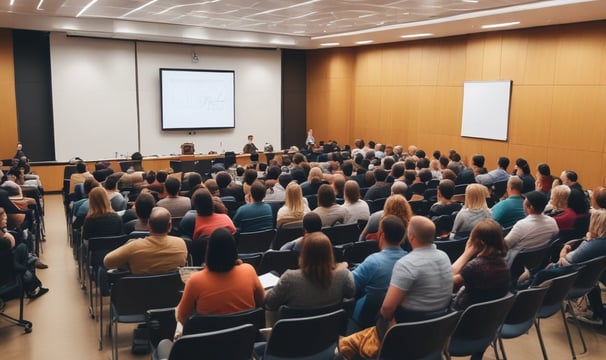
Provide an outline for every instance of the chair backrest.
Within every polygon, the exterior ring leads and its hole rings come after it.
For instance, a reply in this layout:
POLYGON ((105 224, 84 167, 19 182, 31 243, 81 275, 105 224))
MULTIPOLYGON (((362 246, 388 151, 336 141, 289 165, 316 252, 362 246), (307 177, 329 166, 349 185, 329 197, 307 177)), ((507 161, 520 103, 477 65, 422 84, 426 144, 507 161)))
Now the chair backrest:
POLYGON ((271 248, 275 250, 278 250, 286 243, 296 239, 302 237, 304 233, 302 225, 302 221, 297 221, 284 224, 278 228, 273 242, 271 248))
POLYGON ((322 354, 326 354, 327 359, 332 358, 342 329, 347 320, 347 316, 345 311, 341 309, 330 313, 314 316, 300 318, 284 319, 280 319, 273 327, 271 336, 267 344, 264 359, 266 360, 290 358, 300 358, 322 354))
POLYGON ((170 307, 175 307, 179 303, 184 285, 178 272, 168 273, 169 274, 138 276, 126 276, 121 278, 112 286, 111 293, 111 303, 115 311, 117 316, 134 315, 144 315, 147 310, 170 307))
POLYGON ((374 199, 369 202, 369 207, 370 213, 373 213, 378 211, 383 210, 385 202, 386 202, 387 198, 377 198, 379 199, 374 199))
POLYGON ((192 315, 186 322, 183 327, 183 335, 188 335, 226 329, 247 324, 251 324, 256 331, 261 328, 265 328, 265 310, 262 308, 257 308, 255 309, 249 310, 231 314, 200 314, 192 315))
POLYGON ((148 236, 149 236, 149 231, 144 231, 137 230, 133 231, 128 234, 128 238, 131 239, 144 238, 148 236))
POLYGON ((177 323, 175 313, 175 307, 168 307, 170 308, 155 309, 151 309, 146 312, 146 322, 149 333, 149 338, 151 343, 154 348, 157 347, 159 342, 164 339, 172 339, 175 333, 177 323))
POLYGON ((589 292, 597 283, 606 268, 606 256, 602 256, 577 264, 576 266, 578 270, 578 275, 569 292, 566 298, 574 299, 582 296, 589 292))
POLYGON ((241 233, 237 234, 236 238, 237 246, 238 253, 262 253, 268 250, 272 242, 275 237, 276 231, 275 229, 269 229, 265 230, 253 232, 241 233))
POLYGON ((512 281, 512 286, 517 286, 517 281, 519 277, 524 271, 524 269, 528 269, 532 275, 539 270, 544 268, 548 261, 551 251, 550 245, 548 245, 537 249, 523 250, 516 254, 511 264, 510 269, 512 281))
POLYGON ((424 200, 413 200, 409 201, 409 204, 412 210, 415 215, 425 216, 428 214, 429 208, 429 203, 427 200, 423 199, 424 200))
POLYGON ((435 188, 428 188, 423 192, 423 196, 425 200, 432 204, 436 202, 437 200, 437 189, 435 188))
POLYGON ((277 214, 280 208, 284 205, 285 201, 266 201, 265 203, 269 204, 271 206, 272 210, 273 221, 274 227, 276 226, 277 214))
POLYGON ((260 275, 271 271, 275 272, 280 275, 289 269, 297 269, 299 266, 299 252, 295 251, 291 251, 269 250, 264 253, 260 263, 257 269, 257 273, 260 275))
POLYGON ((307 199, 308 203, 308 207, 312 210, 314 210, 317 206, 317 194, 311 194, 313 195, 309 195, 303 196, 307 199))
POLYGON ((357 223, 351 223, 349 224, 340 224, 330 227, 323 227, 322 231, 330 240, 333 246, 356 242, 359 238, 360 234, 360 230, 357 225, 357 223))
POLYGON ((452 264, 463 254, 467 242, 467 238, 461 238, 463 239, 458 239, 438 241, 434 241, 434 243, 438 249, 444 251, 448 256, 452 264))
POLYGON ((461 312, 452 312, 443 316, 432 319, 417 322, 399 323, 391 327, 386 333, 381 344, 379 354, 377 358, 381 360, 410 360, 426 358, 432 355, 439 359, 442 352, 449 338, 453 333, 461 315, 461 312))
POLYGON ((460 194, 465 194, 466 189, 468 185, 469 184, 457 184, 456 186, 455 184, 455 189, 454 193, 455 195, 460 194))
POLYGON ((94 237, 89 239, 85 239, 88 243, 88 255, 89 265, 94 266, 102 264, 103 259, 106 254, 119 247, 126 243, 129 238, 128 235, 117 235, 119 236, 98 237, 94 237))
POLYGON ((432 218, 432 222, 433 221, 436 228, 436 237, 448 237, 453 228, 455 216, 449 215, 441 215, 432 218))
POLYGON ((263 253, 248 253, 246 254, 239 254, 239 257, 242 262, 249 264, 254 267, 257 272, 257 270, 261 262, 263 255, 263 253))
POLYGON ((381 251, 377 240, 367 240, 365 241, 359 241, 354 243, 350 245, 345 246, 343 250, 343 259, 351 265, 354 264, 358 264, 362 262, 370 255, 376 252, 381 251))
POLYGON ((566 297, 569 291, 573 285, 578 275, 577 271, 553 278, 548 280, 551 284, 545 296, 538 315, 539 318, 546 318, 551 316, 561 310, 562 302, 566 297))
POLYGON ((247 324, 236 327, 205 333, 183 336, 174 343, 170 351, 169 360, 196 360, 200 359, 211 360, 222 360, 226 359, 235 360, 246 360, 250 359, 252 353, 256 335, 257 334, 252 324, 247 324))
POLYGON ((503 197, 506 192, 507 186, 507 180, 503 181, 501 181, 497 182, 492 185, 492 194, 494 198, 499 199, 503 197))
MULTIPOLYGON (((504 321, 504 324, 509 325, 515 325, 529 322, 528 329, 532 325, 534 320, 537 315, 540 308, 549 289, 549 283, 542 286, 529 288, 518 291, 516 294, 515 300, 508 314, 504 321)), ((527 328, 524 332, 528 330, 527 328)))
POLYGON ((510 294, 498 299, 474 304, 469 306, 463 313, 455 331, 452 336, 449 348, 451 355, 456 356, 465 356, 483 352, 492 342, 496 338, 497 331, 507 315, 515 299, 514 294, 510 294))
POLYGON ((12 251, 9 246, 7 239, 1 239, 0 241, 7 242, 0 247, 0 299, 7 300, 18 297, 20 294, 20 281, 14 266, 13 255, 12 251))

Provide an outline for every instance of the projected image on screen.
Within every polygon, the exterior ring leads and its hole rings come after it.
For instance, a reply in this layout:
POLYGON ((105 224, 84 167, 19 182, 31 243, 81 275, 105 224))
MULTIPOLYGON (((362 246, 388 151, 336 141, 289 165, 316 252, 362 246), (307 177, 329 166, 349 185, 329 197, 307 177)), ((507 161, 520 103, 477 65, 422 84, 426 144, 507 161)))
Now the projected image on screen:
POLYGON ((176 69, 160 69, 162 130, 217 128, 235 128, 234 101, 234 83, 235 75, 234 71, 194 70, 176 69))

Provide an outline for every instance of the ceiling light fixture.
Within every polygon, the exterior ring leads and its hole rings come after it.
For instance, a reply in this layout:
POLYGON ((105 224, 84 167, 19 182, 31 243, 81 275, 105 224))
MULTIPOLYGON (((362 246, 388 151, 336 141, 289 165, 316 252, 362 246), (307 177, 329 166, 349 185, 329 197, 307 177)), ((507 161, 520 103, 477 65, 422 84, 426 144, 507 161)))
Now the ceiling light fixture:
POLYGON ((331 43, 325 43, 319 44, 322 46, 337 46, 341 44, 337 42, 333 42, 331 43))
POLYGON ((435 34, 431 33, 418 33, 416 34, 402 35, 401 38, 412 38, 425 37, 432 36, 435 34))
POLYGON ((516 22, 511 22, 495 24, 483 25, 480 27, 483 29, 499 28, 504 27, 516 25, 520 24, 520 21, 514 21, 516 22))
POLYGON ((36 10, 42 10, 41 7, 42 3, 43 5, 44 0, 40 0, 37 6, 36 10))
POLYGON ((364 40, 362 41, 358 41, 354 43, 356 44, 361 45, 373 43, 375 41, 371 40, 364 40))
POLYGON ((83 8, 78 13, 75 17, 79 17, 94 4, 99 0, 93 0, 83 8))
POLYGON ((10 6, 13 6, 15 1, 16 0, 10 0, 10 6))
POLYGON ((139 7, 132 10, 123 15, 120 16, 120 18, 123 18, 129 16, 129 15, 142 9, 158 1, 159 0, 152 0, 148 2, 139 7))

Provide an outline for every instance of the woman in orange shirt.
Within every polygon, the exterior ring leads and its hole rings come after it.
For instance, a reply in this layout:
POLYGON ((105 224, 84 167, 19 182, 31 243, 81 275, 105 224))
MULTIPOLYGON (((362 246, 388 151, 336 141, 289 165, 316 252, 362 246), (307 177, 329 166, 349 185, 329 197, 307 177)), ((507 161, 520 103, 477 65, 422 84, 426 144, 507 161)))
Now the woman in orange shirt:
POLYGON ((182 298, 177 309, 177 319, 183 325, 192 314, 228 314, 253 309, 263 305, 265 294, 254 268, 238 259, 235 241, 230 231, 224 228, 218 228, 211 235, 209 239, 206 254, 206 264, 204 269, 192 275, 186 284, 182 298))

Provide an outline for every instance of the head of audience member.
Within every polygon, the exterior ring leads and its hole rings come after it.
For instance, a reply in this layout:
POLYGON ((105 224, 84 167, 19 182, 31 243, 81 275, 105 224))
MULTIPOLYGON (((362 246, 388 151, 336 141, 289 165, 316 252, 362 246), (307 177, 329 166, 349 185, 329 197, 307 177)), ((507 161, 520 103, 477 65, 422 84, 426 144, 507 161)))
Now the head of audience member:
POLYGON ((295 181, 297 181, 297 183, 301 184, 306 181, 306 176, 304 171, 300 168, 293 168, 290 173, 295 181))
POLYGON ((360 188, 358 182, 353 180, 349 180, 345 182, 344 187, 344 197, 345 203, 349 204, 353 204, 358 202, 360 199, 360 188))
POLYGON ((165 180, 165 187, 167 194, 168 192, 169 197, 177 197, 181 186, 180 182, 177 178, 171 177, 165 180))
POLYGON ((227 188, 232 181, 232 179, 230 175, 226 171, 222 171, 218 173, 217 173, 215 177, 215 179, 219 188, 224 189, 222 188, 227 188))
POLYGON ((531 171, 528 162, 524 159, 519 157, 516 161, 516 166, 515 164, 516 171, 516 175, 521 176, 530 174, 531 171))
POLYGON ((379 244, 383 247, 394 247, 398 246, 403 239, 406 232, 406 226, 402 219, 394 215, 387 215, 381 219, 379 227, 379 244))
POLYGON ((397 194, 405 197, 407 196, 408 186, 405 182, 401 181, 397 181, 392 184, 391 189, 391 195, 397 194))
POLYGON ((509 158, 505 157, 499 157, 498 160, 498 167, 506 171, 508 167, 510 162, 509 158))
POLYGON ((420 170, 424 169, 428 169, 430 164, 430 160, 429 159, 424 157, 425 158, 419 158, 416 163, 416 168, 420 170))
POLYGON ((416 170, 416 162, 414 159, 410 158, 404 160, 404 164, 405 170, 416 170))
POLYGON ((606 208, 600 208, 598 209, 594 209, 591 213, 590 218, 589 229, 587 234, 587 238, 589 239, 602 238, 606 237, 606 208))
POLYGON ((319 207, 329 208, 333 206, 336 202, 336 197, 334 192, 330 185, 326 184, 324 184, 319 187, 318 192, 318 197, 317 202, 319 207))
POLYGON ((448 165, 450 161, 449 158, 443 155, 439 158, 440 167, 442 170, 447 169, 448 165))
POLYGON ((445 179, 452 180, 453 182, 455 181, 457 176, 455 172, 450 169, 443 169, 442 172, 442 178, 445 179))
POLYGON ((320 216, 316 213, 312 212, 309 212, 303 216, 303 229, 305 234, 308 234, 316 232, 320 232, 322 229, 322 221, 320 216))
POLYGON ((376 183, 377 182, 385 182, 386 179, 388 175, 388 172, 384 169, 380 167, 377 167, 373 169, 373 175, 376 183))
POLYGON ((151 170, 146 174, 145 178, 147 183, 150 184, 156 181, 156 173, 152 170, 151 170))
POLYGON ((292 162, 296 165, 298 165, 302 163, 307 161, 306 157, 301 153, 295 153, 292 157, 292 162))
POLYGON ((77 173, 86 173, 87 171, 86 163, 82 161, 80 161, 76 163, 76 169, 77 173))
POLYGON ((165 183, 168 177, 168 172, 164 171, 160 170, 162 171, 158 171, 158 172, 156 175, 156 180, 161 183, 165 183))
POLYGON ((433 159, 438 160, 439 160, 442 155, 441 156, 441 151, 439 150, 434 150, 432 154, 433 159))
POLYGON ((187 185, 190 190, 198 188, 202 183, 202 177, 199 173, 195 172, 189 172, 187 175, 187 185))
POLYGON ((352 160, 345 160, 341 165, 341 171, 342 171, 344 176, 348 177, 352 176, 354 167, 353 162, 352 160))
POLYGON ((536 191, 533 191, 526 193, 522 196, 525 198, 524 205, 524 209, 527 214, 541 214, 544 210, 546 206, 548 201, 546 196, 542 192, 536 191))
POLYGON ((337 196, 343 197, 344 189, 346 180, 344 176, 341 174, 336 174, 332 177, 331 184, 332 186, 334 191, 337 196))
POLYGON ((305 162, 298 164, 298 166, 301 170, 302 169, 305 175, 305 180, 308 177, 311 170, 311 167, 309 163, 305 162))
POLYGON ((537 171, 540 176, 547 177, 551 177, 551 173, 549 165, 545 163, 539 163, 537 167, 537 171))
POLYGON ((568 207, 572 209, 577 215, 583 214, 587 214, 589 210, 588 202, 586 200, 585 194, 581 191, 577 189, 572 189, 568 197, 568 207))
POLYGON ((246 169, 246 170, 243 177, 243 183, 250 185, 257 179, 258 174, 256 170, 254 169, 246 169))
POLYGON ((508 179, 507 186, 507 192, 509 196, 518 195, 522 194, 523 186, 523 182, 519 177, 513 176, 508 179))
POLYGON ((365 145, 365 143, 363 139, 356 139, 354 142, 354 146, 358 149, 363 149, 365 145))
POLYGON ((376 146, 376 142, 372 140, 369 140, 368 143, 368 147, 369 149, 373 149, 374 150, 376 146))
POLYGON ((266 190, 265 186, 262 182, 258 181, 254 181, 251 186, 250 193, 253 202, 257 203, 262 202, 266 194, 266 190))
POLYGON ((115 173, 108 176, 105 180, 103 184, 103 186, 106 190, 111 191, 116 191, 117 189, 118 183, 121 178, 124 174, 125 173, 120 172, 119 173, 115 173))
POLYGON ((225 228, 218 228, 213 231, 208 239, 205 257, 206 268, 212 272, 227 273, 235 266, 238 259, 237 249, 235 240, 232 234, 225 228))
POLYGON ((472 166, 478 167, 479 168, 483 168, 485 163, 485 158, 483 155, 479 154, 476 154, 472 156, 472 166))
POLYGON ((271 167, 267 168, 267 172, 265 178, 267 180, 277 180, 281 173, 281 169, 277 166, 269 166, 271 167))
POLYGON ((407 227, 407 238, 410 243, 413 250, 420 247, 424 247, 433 244, 435 237, 435 226, 433 222, 428 218, 423 216, 413 216, 410 220, 407 227))
POLYGON ((404 175, 404 181, 409 185, 415 182, 417 173, 416 172, 415 170, 412 170, 408 169, 410 170, 405 170, 404 175))
POLYGON ((472 230, 469 239, 484 256, 503 256, 507 253, 507 249, 504 240, 503 230, 499 223, 491 219, 484 219, 477 223, 472 230))
POLYGON ((285 197, 285 201, 284 206, 289 209, 291 213, 302 216, 305 208, 305 204, 303 198, 301 187, 297 183, 293 182, 286 185, 285 197))
POLYGON ((391 175, 394 179, 398 179, 404 176, 405 169, 405 165, 404 162, 398 161, 392 166, 391 171, 391 175))
POLYGON ((430 169, 428 168, 424 168, 420 170, 419 171, 417 174, 418 177, 420 182, 425 183, 429 182, 432 178, 433 177, 430 169))
POLYGON ((414 156, 416 153, 418 149, 415 145, 410 145, 408 148, 408 153, 410 156, 414 156))
POLYGON ((569 186, 563 185, 559 185, 553 188, 552 188, 550 197, 551 199, 551 204, 554 210, 565 210, 568 206, 568 198, 571 190, 569 186))
POLYGON ((414 154, 417 158, 422 159, 422 158, 426 158, 426 152, 424 151, 425 150, 420 149, 416 150, 414 154))
POLYGON ((572 185, 577 182, 578 178, 577 173, 571 170, 566 170, 561 172, 560 178, 563 184, 568 186, 572 185))
POLYGON ((201 189, 196 190, 192 196, 192 206, 196 211, 198 216, 209 216, 213 214, 214 207, 213 202, 213 198, 211 194, 208 190, 204 188, 199 188, 201 189))
POLYGON ((387 171, 391 171, 392 168, 395 162, 395 161, 393 157, 387 156, 382 159, 382 167, 387 171))
POLYGON ((88 178, 84 181, 83 186, 83 190, 85 195, 88 196, 88 195, 91 191, 93 189, 97 187, 100 187, 100 183, 98 182, 93 178, 88 178))
POLYGON ((208 189, 211 194, 211 195, 219 197, 220 195, 220 190, 216 182, 216 180, 212 179, 208 179, 204 182, 204 186, 207 190, 208 189))
POLYGON ((488 209, 486 198, 489 196, 487 188, 483 185, 474 183, 467 186, 465 192, 465 207, 469 209, 488 209))
POLYGON ((440 182, 437 189, 437 195, 439 199, 450 201, 454 194, 455 188, 455 182, 449 179, 444 179, 440 181, 440 182))
POLYGON ((110 213, 114 212, 109 202, 107 194, 103 188, 97 186, 91 190, 88 196, 89 200, 89 208, 86 217, 91 218, 101 216, 110 213))
POLYGON ((322 170, 318 167, 312 167, 310 170, 307 180, 310 183, 319 183, 323 181, 323 175, 322 170))
POLYGON ((591 198, 591 206, 595 209, 606 209, 606 187, 600 186, 593 190, 591 198))
POLYGON ((398 157, 399 159, 402 155, 403 151, 403 147, 401 145, 397 145, 393 147, 393 149, 394 155, 398 157))
POLYGON ((291 182, 293 182, 293 178, 291 174, 287 173, 283 173, 279 176, 278 181, 278 182, 285 190, 291 182))
POLYGON ((137 197, 135 204, 135 211, 138 218, 142 223, 147 223, 152 210, 155 207, 156 203, 154 196, 148 192, 141 192, 137 197))
POLYGON ((326 289, 330 286, 332 276, 331 274, 335 267, 332 245, 328 237, 323 232, 314 232, 305 236, 302 247, 299 259, 299 266, 304 276, 314 283, 326 289))
POLYGON ((171 216, 170 212, 166 209, 162 207, 154 207, 151 212, 149 217, 148 226, 150 234, 161 235, 165 235, 169 233, 171 229, 171 216))
POLYGON ((440 165, 439 160, 433 159, 430 161, 429 168, 432 172, 440 171, 440 165))
POLYGON ((406 226, 414 214, 408 202, 405 197, 401 195, 396 194, 388 197, 384 205, 383 212, 380 218, 390 215, 395 215, 403 221, 406 226))

